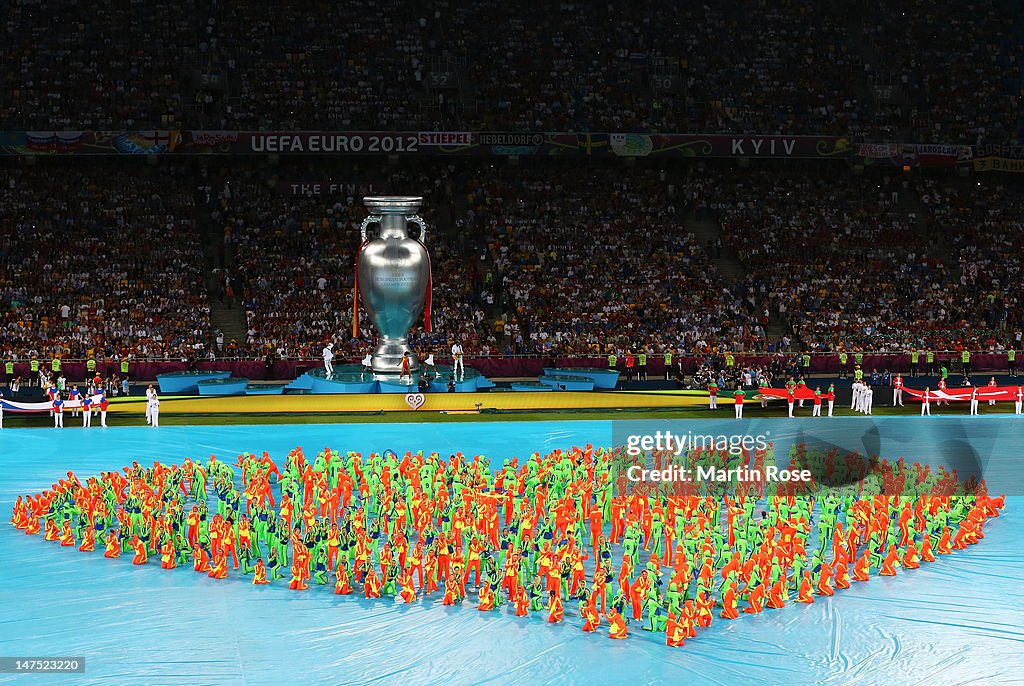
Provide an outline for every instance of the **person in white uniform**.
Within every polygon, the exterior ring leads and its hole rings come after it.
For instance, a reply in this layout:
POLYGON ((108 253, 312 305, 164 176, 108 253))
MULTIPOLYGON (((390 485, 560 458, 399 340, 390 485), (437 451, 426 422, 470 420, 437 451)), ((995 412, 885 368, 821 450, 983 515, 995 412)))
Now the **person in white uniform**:
POLYGON ((146 390, 146 420, 147 424, 152 424, 152 418, 151 413, 152 409, 152 405, 150 401, 156 392, 152 384, 150 384, 146 390))
POLYGON ((904 404, 902 399, 904 382, 901 375, 897 374, 893 381, 893 408, 898 405, 902 407, 904 404))
POLYGON ((971 394, 970 401, 970 415, 979 415, 978 408, 979 403, 978 400, 978 388, 974 387, 971 394))
POLYGON ((326 374, 329 377, 333 376, 333 370, 334 372, 333 363, 334 356, 333 349, 333 343, 330 343, 324 347, 322 352, 323 362, 326 374))
POLYGON ((921 412, 921 417, 926 415, 931 416, 930 409, 930 402, 931 396, 929 387, 926 386, 923 392, 921 412))
POLYGON ((453 373, 458 376, 461 370, 461 378, 464 379, 464 368, 463 353, 464 355, 463 347, 456 341, 451 347, 451 351, 453 359, 453 373))
POLYGON ((63 409, 64 401, 62 400, 60 392, 57 392, 54 397, 52 408, 54 419, 54 424, 55 428, 63 428, 64 424, 63 417, 64 413, 63 409))
POLYGON ((156 391, 154 390, 148 402, 148 405, 150 409, 151 424, 155 427, 159 427, 159 422, 160 402, 156 391))
POLYGON ((364 357, 361 362, 361 375, 365 375, 367 373, 372 373, 372 353, 367 353, 364 357))
MULTIPOLYGON (((1024 401, 1024 386, 1018 386, 1018 387, 1015 393, 1015 414, 1019 415, 1022 414, 1022 401, 1024 401)), ((0 408, 0 428, 2 428, 2 408, 0 408)))
POLYGON ((865 385, 862 393, 863 397, 862 401, 864 414, 868 415, 872 415, 873 390, 869 385, 865 385))

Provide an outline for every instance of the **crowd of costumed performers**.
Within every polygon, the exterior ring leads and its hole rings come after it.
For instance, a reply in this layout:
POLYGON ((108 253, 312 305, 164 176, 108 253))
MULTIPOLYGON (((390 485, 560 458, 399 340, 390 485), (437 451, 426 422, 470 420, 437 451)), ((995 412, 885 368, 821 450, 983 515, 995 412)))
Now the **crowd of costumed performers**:
POLYGON ((505 461, 495 472, 483 457, 349 453, 325 449, 310 461, 298 447, 279 465, 266 454, 242 454, 233 465, 217 459, 145 466, 138 463, 82 480, 72 472, 44 491, 16 499, 11 523, 26 533, 81 552, 170 569, 182 567, 215 580, 236 579, 302 591, 317 586, 390 602, 460 604, 544 622, 570 622, 618 640, 638 631, 659 632, 668 646, 682 646, 712 624, 829 596, 876 576, 901 574, 980 542, 986 520, 999 515, 1004 498, 988 496, 985 483, 964 483, 945 469, 793 447, 789 467, 807 468, 823 482, 776 482, 750 476, 775 467, 774 445, 752 452, 696 448, 678 458, 656 454, 658 465, 672 460, 747 474, 728 483, 666 482, 632 483, 625 476, 647 456, 631 457, 625 449, 577 448, 505 461))
MULTIPOLYGON (((962 385, 952 386, 947 384, 947 378, 939 378, 935 388, 927 387, 916 389, 906 386, 902 375, 897 374, 892 381, 891 387, 885 387, 892 392, 892 406, 904 407, 904 400, 921 402, 921 416, 931 415, 931 405, 948 406, 950 401, 967 403, 970 415, 977 415, 982 402, 992 408, 1000 402, 1013 402, 1014 414, 1021 415, 1024 402, 1024 385, 999 386, 994 376, 984 385, 973 385, 965 378, 962 385)), ((763 408, 768 400, 783 400, 787 402, 789 418, 796 416, 793 411, 803 409, 806 402, 812 409, 811 416, 825 416, 832 417, 836 395, 834 385, 830 385, 824 390, 819 386, 812 390, 803 377, 797 381, 791 376, 783 388, 762 387, 758 389, 756 399, 760 400, 763 408), (827 409, 827 414, 822 415, 823 407, 827 409)), ((863 379, 856 379, 851 386, 851 402, 850 409, 866 415, 872 414, 876 389, 863 379)), ((742 418, 743 391, 736 391, 736 418, 742 418)), ((709 402, 712 409, 716 408, 717 388, 709 388, 709 402)))

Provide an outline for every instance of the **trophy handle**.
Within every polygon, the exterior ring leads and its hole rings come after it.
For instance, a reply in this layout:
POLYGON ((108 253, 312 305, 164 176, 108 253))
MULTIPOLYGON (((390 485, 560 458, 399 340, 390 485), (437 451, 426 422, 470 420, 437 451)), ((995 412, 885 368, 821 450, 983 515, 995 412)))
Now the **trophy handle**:
POLYGON ((367 241, 367 234, 366 230, 368 226, 373 223, 378 223, 381 221, 381 217, 376 215, 370 215, 364 218, 360 226, 361 242, 364 243, 367 241))
POLYGON ((426 222, 418 215, 413 215, 405 217, 408 223, 413 223, 418 225, 421 231, 420 237, 419 239, 421 243, 426 244, 427 228, 426 222))

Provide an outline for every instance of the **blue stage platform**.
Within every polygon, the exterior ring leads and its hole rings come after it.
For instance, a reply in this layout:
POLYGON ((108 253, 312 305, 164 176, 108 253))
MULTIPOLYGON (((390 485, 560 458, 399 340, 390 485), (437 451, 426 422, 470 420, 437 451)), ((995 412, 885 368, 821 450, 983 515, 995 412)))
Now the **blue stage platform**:
POLYGON ((204 396, 215 396, 238 395, 245 394, 249 381, 245 378, 227 377, 225 378, 206 379, 198 381, 197 386, 199 395, 204 396))
POLYGON ((511 383, 511 389, 514 391, 529 392, 549 392, 555 390, 551 385, 537 381, 535 382, 515 382, 511 383))
MULTIPOLYGON (((411 383, 400 382, 396 379, 382 379, 365 370, 359 365, 339 365, 334 367, 334 374, 328 377, 325 370, 321 368, 310 370, 285 386, 285 392, 307 392, 315 394, 354 393, 402 393, 417 392, 421 373, 417 372, 412 375, 411 383)), ((472 368, 466 368, 464 376, 460 375, 455 384, 455 392, 475 392, 495 387, 495 384, 472 368)), ((447 392, 449 379, 455 373, 451 366, 437 366, 426 371, 431 375, 430 392, 447 392)))
POLYGON ((206 372, 197 371, 193 372, 179 372, 156 375, 160 394, 199 394, 198 383, 206 380, 225 379, 231 376, 231 372, 225 371, 214 371, 206 372))
POLYGON ((260 385, 249 384, 245 390, 245 395, 282 395, 286 386, 285 384, 258 384, 260 385))
POLYGON ((592 378, 584 376, 560 375, 552 376, 547 375, 539 377, 539 383, 552 387, 553 390, 566 391, 592 391, 595 387, 595 383, 592 378))
MULTIPOLYGON (((553 368, 545 367, 543 370, 546 377, 580 377, 592 379, 594 389, 605 390, 610 390, 615 389, 618 381, 619 375, 617 371, 607 369, 577 368, 573 368, 557 367, 553 368)), ((583 390, 581 389, 569 389, 572 390, 583 390)))

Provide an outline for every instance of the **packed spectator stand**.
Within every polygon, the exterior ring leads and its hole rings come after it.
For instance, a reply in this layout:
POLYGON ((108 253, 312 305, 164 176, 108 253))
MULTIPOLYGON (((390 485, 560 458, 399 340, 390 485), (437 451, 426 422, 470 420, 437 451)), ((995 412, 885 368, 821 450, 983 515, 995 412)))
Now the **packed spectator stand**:
MULTIPOLYGON (((442 353, 457 339, 474 355, 603 355, 635 349, 701 354, 716 350, 998 350, 1020 343, 1021 189, 1014 179, 874 171, 859 175, 840 165, 739 168, 723 162, 568 163, 455 160, 245 160, 228 158, 215 161, 38 164, 7 160, 1 165, 0 344, 5 356, 122 357, 173 359, 312 357, 328 339, 354 357, 371 345, 372 329, 364 315, 352 337, 353 267, 362 197, 370 187, 424 195, 433 267, 433 332, 419 326, 410 334, 419 350, 442 353), (350 189, 330 197, 281 192, 279 181, 334 175, 350 189), (241 309, 247 334, 225 341, 209 316, 212 298, 241 309), (742 275, 724 268, 692 227, 710 220, 742 275)), ((1021 143, 1024 21, 1010 0, 904 7, 864 0, 844 4, 749 0, 729 4, 562 5, 528 8, 487 0, 469 5, 352 2, 319 6, 214 3, 187 11, 160 3, 45 4, 36 0, 15 0, 1 20, 0 130, 292 129, 357 130, 621 131, 852 136, 855 140, 1014 145, 1021 143)))
POLYGON ((195 187, 185 168, 174 166, 121 168, 95 164, 66 166, 10 167, 0 168, 0 215, 4 224, 0 236, 0 347, 6 357, 49 359, 53 354, 75 359, 133 356, 144 357, 180 357, 203 350, 210 336, 209 309, 203 279, 203 254, 193 221, 195 187))
POLYGON ((1010 179, 973 181, 946 175, 854 174, 844 168, 766 166, 742 171, 729 164, 648 166, 457 163, 327 163, 231 161, 119 165, 100 162, 9 164, 3 168, 0 298, 3 316, 0 340, 5 357, 119 358, 180 360, 237 357, 315 358, 326 341, 335 340, 342 357, 358 358, 372 343, 371 325, 361 318, 358 337, 351 337, 354 256, 367 188, 424 193, 434 276, 433 333, 418 324, 411 336, 418 349, 440 355, 457 339, 471 355, 569 355, 599 357, 631 350, 699 355, 726 349, 751 352, 865 350, 899 352, 918 349, 987 351, 1019 346, 1021 191, 1010 179), (208 315, 217 279, 230 283, 234 303, 244 311, 248 334, 244 340, 220 341, 208 315), (691 230, 691 224, 713 218, 744 272, 743 278, 728 277, 691 230), (328 198, 282 191, 280 180, 308 177, 373 178, 328 198))
POLYGON ((0 129, 283 129, 598 130, 855 135, 870 140, 896 140, 902 134, 930 142, 1009 143, 1022 140, 1021 65, 1024 25, 1017 4, 1008 0, 899 6, 863 0, 846 4, 748 0, 723 4, 675 3, 524 6, 490 0, 459 6, 446 1, 429 5, 359 0, 344 3, 274 6, 255 3, 214 3, 186 10, 164 3, 48 3, 20 0, 8 4, 2 25, 4 66, 0 69, 0 129))
POLYGON ((845 175, 844 179, 812 172, 792 173, 764 170, 731 184, 709 179, 710 191, 703 202, 719 217, 725 235, 755 283, 771 283, 767 293, 774 309, 811 350, 866 349, 901 351, 926 349, 953 350, 966 346, 976 350, 1008 347, 1024 324, 1020 312, 1019 259, 1021 220, 1019 193, 989 179, 975 183, 919 177, 908 191, 890 177, 845 175), (912 210, 898 207, 900 193, 910 194, 912 210))

